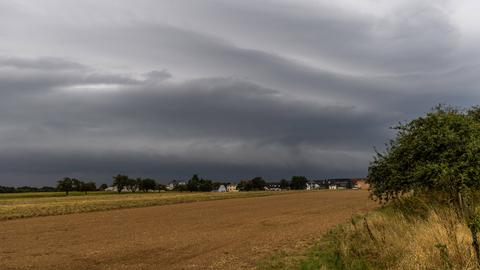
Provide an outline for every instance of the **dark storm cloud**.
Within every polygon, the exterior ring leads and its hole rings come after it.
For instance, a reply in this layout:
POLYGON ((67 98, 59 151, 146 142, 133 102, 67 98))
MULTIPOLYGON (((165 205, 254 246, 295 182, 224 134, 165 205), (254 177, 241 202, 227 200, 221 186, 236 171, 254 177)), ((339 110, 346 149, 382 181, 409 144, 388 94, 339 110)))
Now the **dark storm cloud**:
POLYGON ((422 114, 439 102, 468 107, 479 102, 479 56, 474 48, 478 42, 472 22, 458 22, 454 4, 447 1, 361 2, 340 1, 334 4, 320 1, 160 1, 141 0, 135 6, 127 1, 116 1, 115 5, 101 1, 45 1, 40 3, 0 1, 0 169, 0 184, 51 184, 58 178, 68 175, 108 182, 113 174, 124 173, 161 179, 185 178, 194 173, 218 179, 237 179, 262 175, 271 179, 300 174, 314 177, 364 176, 375 146, 380 148, 393 134, 389 127, 422 114))
MULTIPOLYGON (((89 92, 90 81, 77 80, 90 70, 77 71, 77 77, 63 77, 63 70, 50 70, 51 78, 58 78, 60 82, 51 84, 42 93, 30 92, 19 98, 15 95, 7 97, 1 101, 2 143, 0 159, 4 160, 1 170, 3 174, 26 173, 42 175, 54 171, 60 174, 83 172, 104 175, 118 171, 140 173, 144 171, 159 176, 165 175, 185 177, 193 171, 200 170, 205 174, 220 177, 222 171, 227 175, 239 177, 249 171, 276 178, 287 172, 314 171, 320 169, 334 173, 330 162, 352 159, 351 168, 359 169, 358 153, 369 153, 372 149, 371 139, 382 140, 388 135, 380 130, 393 118, 359 111, 352 107, 319 104, 315 102, 298 99, 244 80, 228 78, 207 78, 178 83, 163 81, 172 76, 166 71, 146 72, 141 80, 127 79, 137 83, 117 85, 111 89, 101 87, 89 92), (161 79, 152 82, 152 77, 161 79)), ((17 74, 28 76, 28 71, 17 70, 17 74)), ((8 88, 13 85, 0 83, 0 89, 8 88)))

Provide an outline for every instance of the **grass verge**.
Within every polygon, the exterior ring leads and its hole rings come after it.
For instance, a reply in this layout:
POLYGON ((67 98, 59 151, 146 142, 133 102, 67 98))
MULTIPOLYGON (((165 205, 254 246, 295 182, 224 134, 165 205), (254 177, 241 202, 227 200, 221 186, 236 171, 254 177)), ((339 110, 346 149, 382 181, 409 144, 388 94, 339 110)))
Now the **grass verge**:
POLYGON ((365 215, 353 217, 349 222, 338 226, 327 233, 315 244, 303 251, 280 252, 260 263, 258 268, 266 270, 273 269, 300 269, 304 270, 317 269, 354 269, 358 270, 367 269, 477 269, 475 257, 468 227, 458 219, 457 215, 451 208, 439 206, 419 199, 410 198, 373 211, 365 215))
POLYGON ((12 196, 0 195, 0 220, 4 220, 40 216, 59 215, 66 214, 127 208, 153 206, 181 203, 217 200, 239 198, 244 198, 287 194, 292 192, 267 192, 261 191, 259 192, 214 193, 212 192, 197 192, 191 193, 187 192, 183 193, 175 192, 149 193, 131 193, 127 194, 105 193, 89 193, 88 195, 72 194, 75 196, 64 196, 64 193, 51 193, 53 194, 42 193, 37 196, 30 194, 24 194, 18 197, 12 196))

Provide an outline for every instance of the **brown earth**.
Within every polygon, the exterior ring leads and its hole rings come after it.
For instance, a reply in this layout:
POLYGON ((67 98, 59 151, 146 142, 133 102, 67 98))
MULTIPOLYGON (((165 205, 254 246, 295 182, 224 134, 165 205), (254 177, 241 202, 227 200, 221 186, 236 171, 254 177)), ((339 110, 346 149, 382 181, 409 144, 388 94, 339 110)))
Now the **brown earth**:
POLYGON ((87 213, 13 220, 0 222, 0 269, 212 269, 249 269, 254 268, 258 260, 277 250, 303 247, 305 243, 317 238, 328 229, 335 225, 343 222, 353 214, 367 211, 376 205, 368 199, 368 192, 357 190, 348 191, 319 191, 295 193, 277 196, 212 201, 87 213))

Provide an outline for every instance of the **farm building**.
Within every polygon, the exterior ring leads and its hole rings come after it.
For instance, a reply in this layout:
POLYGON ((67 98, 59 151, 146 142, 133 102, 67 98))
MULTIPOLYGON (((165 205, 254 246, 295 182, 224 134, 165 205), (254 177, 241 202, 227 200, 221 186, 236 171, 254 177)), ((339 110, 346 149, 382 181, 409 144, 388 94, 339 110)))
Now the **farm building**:
POLYGON ((225 186, 226 185, 220 185, 220 186, 217 191, 218 192, 227 192, 227 190, 225 186))
POLYGON ((307 189, 352 189, 354 186, 354 179, 346 178, 333 178, 335 179, 330 179, 312 180, 307 183, 307 189))
POLYGON ((306 190, 309 190, 320 189, 321 187, 322 186, 314 181, 309 181, 306 185, 306 190))
POLYGON ((169 190, 173 190, 178 186, 182 185, 186 185, 186 182, 184 181, 180 181, 174 180, 172 181, 166 185, 166 189, 169 190))
POLYGON ((227 192, 238 192, 237 187, 237 185, 232 183, 231 183, 226 186, 227 192))
POLYGON ((369 189, 369 185, 370 184, 366 183, 366 179, 354 179, 354 187, 358 189, 369 189))
POLYGON ((264 188, 265 190, 272 191, 279 191, 281 190, 281 186, 280 183, 266 183, 266 186, 264 188))

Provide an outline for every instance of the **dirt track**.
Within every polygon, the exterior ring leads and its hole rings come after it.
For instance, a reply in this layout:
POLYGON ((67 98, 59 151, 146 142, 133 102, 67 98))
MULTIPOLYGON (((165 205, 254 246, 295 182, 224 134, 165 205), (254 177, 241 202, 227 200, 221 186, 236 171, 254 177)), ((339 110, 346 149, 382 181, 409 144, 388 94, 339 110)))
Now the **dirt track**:
POLYGON ((7 269, 240 269, 253 268, 257 260, 278 249, 292 248, 317 237, 331 227, 346 220, 354 213, 364 212, 376 205, 367 199, 368 193, 364 191, 318 191, 276 196, 203 202, 68 215, 24 219, 0 222, 0 269, 7 269))

